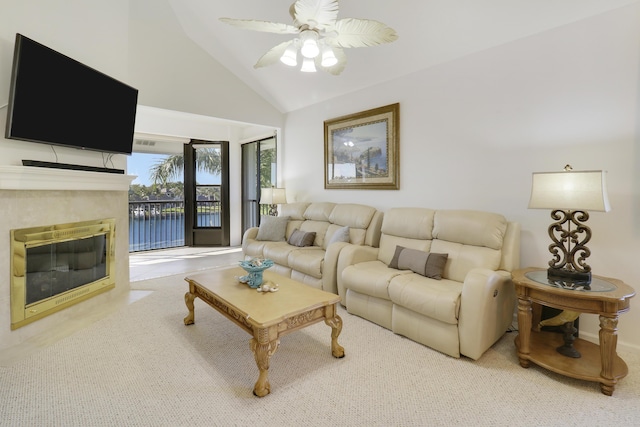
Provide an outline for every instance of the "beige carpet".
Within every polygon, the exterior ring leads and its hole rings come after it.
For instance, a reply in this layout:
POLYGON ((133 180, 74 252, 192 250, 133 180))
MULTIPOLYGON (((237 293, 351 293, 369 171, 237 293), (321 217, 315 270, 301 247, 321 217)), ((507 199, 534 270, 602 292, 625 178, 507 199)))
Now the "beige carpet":
POLYGON ((514 353, 513 334, 507 334, 478 361, 450 358, 341 310, 344 326, 339 341, 346 349, 345 359, 333 359, 330 350, 330 328, 321 323, 285 337, 271 360, 270 378, 272 393, 263 399, 251 395, 258 371, 248 344, 250 336, 200 301, 196 300, 196 325, 184 326, 183 319, 187 312, 183 299, 187 287, 182 275, 132 283, 135 289, 154 290, 150 295, 9 367, 0 368, 0 426, 328 426, 335 425, 364 426, 569 426, 639 425, 640 419, 640 355, 622 354, 631 371, 618 385, 612 398, 600 394, 598 384, 569 379, 537 367, 521 368, 514 353))

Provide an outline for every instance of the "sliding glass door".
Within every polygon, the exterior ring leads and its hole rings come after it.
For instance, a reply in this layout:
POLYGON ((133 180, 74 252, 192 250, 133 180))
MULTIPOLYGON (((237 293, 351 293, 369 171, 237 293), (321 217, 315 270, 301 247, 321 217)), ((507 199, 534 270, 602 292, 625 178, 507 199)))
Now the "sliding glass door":
POLYGON ((244 144, 242 146, 242 233, 251 227, 259 226, 259 219, 261 214, 266 214, 267 212, 262 212, 259 202, 261 188, 268 188, 272 186, 276 186, 277 178, 276 171, 277 173, 276 136, 244 144))

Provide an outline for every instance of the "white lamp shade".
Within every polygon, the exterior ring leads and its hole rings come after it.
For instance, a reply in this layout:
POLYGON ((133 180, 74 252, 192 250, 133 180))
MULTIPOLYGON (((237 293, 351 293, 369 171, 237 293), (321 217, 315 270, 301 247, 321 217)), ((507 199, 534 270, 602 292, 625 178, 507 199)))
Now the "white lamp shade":
POLYGON ((336 65, 338 61, 333 51, 330 47, 327 46, 323 51, 321 65, 324 67, 330 67, 336 65))
POLYGON ((318 33, 314 31, 308 30, 302 32, 301 35, 302 45, 300 50, 302 55, 307 58, 315 58, 320 52, 318 44, 318 33))
POLYGON ((285 204, 287 203, 286 196, 286 190, 283 188, 274 188, 273 191, 273 204, 285 204))
POLYGON ((280 59, 281 62, 289 66, 296 66, 297 64, 297 49, 294 45, 292 42, 283 54, 280 59))
POLYGON ((283 188, 262 188, 261 191, 260 204, 287 204, 286 197, 286 190, 283 188))
POLYGON ((605 177, 606 171, 564 171, 560 172, 551 172, 533 173, 531 197, 528 208, 541 209, 552 209, 594 211, 608 212, 610 208, 606 187, 605 177))
POLYGON ((303 62, 301 69, 302 72, 316 72, 315 64, 313 59, 305 58, 304 57, 303 62))
POLYGON ((272 204, 273 200, 273 188, 261 188, 260 204, 272 204))

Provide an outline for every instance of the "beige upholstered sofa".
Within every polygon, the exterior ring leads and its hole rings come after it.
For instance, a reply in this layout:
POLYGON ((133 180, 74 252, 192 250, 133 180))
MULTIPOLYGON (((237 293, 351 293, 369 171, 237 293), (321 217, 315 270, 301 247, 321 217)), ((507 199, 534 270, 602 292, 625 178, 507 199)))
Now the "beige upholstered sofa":
POLYGON ((367 247, 347 247, 341 252, 338 270, 343 271, 338 280, 338 290, 349 313, 358 315, 406 337, 454 357, 466 356, 476 360, 504 334, 512 322, 516 298, 510 272, 519 266, 520 229, 518 223, 508 222, 502 215, 486 212, 454 210, 434 210, 422 208, 393 208, 384 214, 379 248, 367 247), (444 257, 435 254, 446 254, 446 262, 440 272, 441 279, 426 277, 421 274, 437 277, 437 261, 444 257), (389 264, 395 262, 399 268, 390 268, 389 264))
POLYGON ((246 259, 257 257, 271 259, 276 263, 270 270, 328 292, 337 293, 337 276, 338 256, 343 248, 353 245, 365 245, 369 247, 378 247, 383 214, 372 207, 356 204, 340 204, 325 202, 321 203, 293 203, 282 205, 278 217, 262 217, 260 227, 249 228, 244 234, 242 244, 243 253, 246 259), (265 224, 279 223, 285 224, 280 233, 265 229, 265 224), (295 234, 307 234, 294 242, 295 234), (302 244, 297 246, 291 243, 302 244))

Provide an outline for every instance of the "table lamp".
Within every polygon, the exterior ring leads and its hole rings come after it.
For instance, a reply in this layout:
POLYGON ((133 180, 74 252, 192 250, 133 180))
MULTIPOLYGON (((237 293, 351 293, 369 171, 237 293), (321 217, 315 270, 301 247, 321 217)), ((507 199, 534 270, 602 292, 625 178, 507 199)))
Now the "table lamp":
POLYGON ((545 172, 533 173, 532 186, 529 208, 538 209, 552 209, 551 218, 555 221, 549 226, 548 233, 553 243, 548 248, 554 258, 549 262, 548 279, 565 282, 565 288, 580 287, 588 289, 591 282, 591 267, 584 262, 591 253, 586 244, 591 240, 591 229, 584 224, 589 218, 588 211, 608 212, 610 209, 605 182, 606 171, 573 171, 570 165, 566 165, 563 172, 545 172))
POLYGON ((286 190, 283 188, 276 188, 273 187, 269 188, 262 188, 261 191, 260 204, 265 204, 270 205, 269 210, 269 215, 274 216, 278 216, 277 205, 280 204, 286 204, 286 190))

